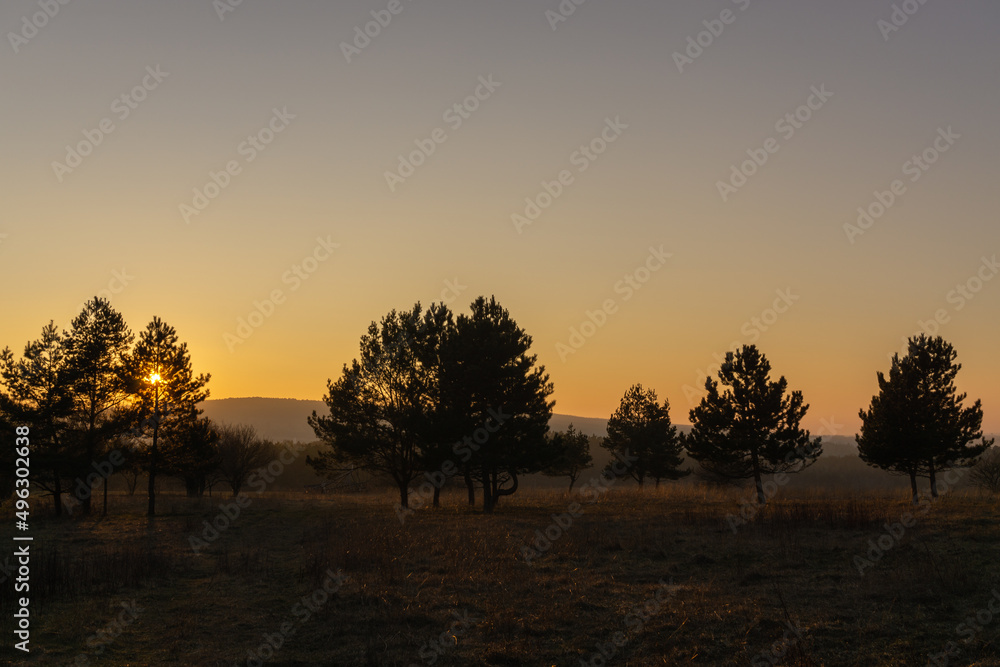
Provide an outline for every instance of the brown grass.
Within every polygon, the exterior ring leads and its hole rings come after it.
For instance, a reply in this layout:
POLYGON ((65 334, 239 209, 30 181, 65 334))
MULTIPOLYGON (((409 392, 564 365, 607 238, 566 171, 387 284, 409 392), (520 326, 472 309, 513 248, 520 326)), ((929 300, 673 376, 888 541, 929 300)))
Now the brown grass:
MULTIPOLYGON (((142 498, 113 497, 110 517, 47 521, 36 528, 32 580, 36 587, 33 653, 16 665, 66 665, 87 648, 87 639, 114 619, 122 601, 134 598, 145 611, 99 654, 88 653, 91 665, 231 666, 289 621, 297 630, 267 664, 284 667, 311 665, 424 665, 421 648, 447 631, 457 614, 467 613, 479 621, 449 640, 434 665, 579 665, 621 630, 629 640, 608 663, 619 665, 728 664, 851 665, 922 665, 950 641, 961 642, 956 627, 988 604, 993 588, 1000 588, 1000 508, 995 501, 958 493, 941 498, 862 578, 852 561, 911 507, 904 496, 873 493, 851 496, 785 490, 734 534, 725 520, 748 497, 745 491, 708 491, 690 485, 658 489, 615 488, 594 504, 584 504, 583 515, 530 566, 522 557, 522 548, 581 496, 545 491, 520 492, 488 517, 466 507, 459 493, 445 493, 443 508, 420 510, 400 525, 389 494, 257 498, 219 539, 198 556, 188 547, 188 536, 218 512, 218 501, 164 497, 165 515, 148 523, 142 498), (329 568, 350 578, 336 595, 304 624, 291 610, 321 585, 329 568), (635 607, 653 598, 662 581, 672 584, 669 596, 638 632, 627 620, 635 607), (777 646, 783 656, 767 661, 761 653, 777 646)), ((950 664, 998 665, 999 616, 968 643, 950 664)), ((9 638, 9 581, 4 586, 2 631, 9 638)))

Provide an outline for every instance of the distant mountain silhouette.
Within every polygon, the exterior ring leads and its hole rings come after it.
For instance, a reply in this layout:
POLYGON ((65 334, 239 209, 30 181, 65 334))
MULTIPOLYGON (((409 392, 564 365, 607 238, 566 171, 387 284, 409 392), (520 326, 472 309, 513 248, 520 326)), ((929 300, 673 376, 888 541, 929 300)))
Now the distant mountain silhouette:
MULTIPOLYGON (((306 421, 313 411, 323 415, 327 409, 324 401, 252 397, 209 400, 201 404, 205 416, 219 423, 236 423, 253 425, 263 437, 277 441, 289 441, 311 442, 317 439, 306 421)), ((554 414, 550 422, 550 429, 564 432, 571 422, 576 429, 593 436, 602 437, 607 434, 607 419, 554 414)), ((843 436, 825 436, 823 440, 825 456, 856 456, 857 449, 853 437, 843 436)), ((683 432, 690 431, 690 426, 682 424, 678 428, 683 432)))

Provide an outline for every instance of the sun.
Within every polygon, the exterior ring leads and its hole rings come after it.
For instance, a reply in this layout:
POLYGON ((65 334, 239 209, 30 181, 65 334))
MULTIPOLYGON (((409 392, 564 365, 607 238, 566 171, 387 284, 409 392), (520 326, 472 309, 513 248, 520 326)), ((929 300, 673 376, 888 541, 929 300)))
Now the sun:
POLYGON ((160 374, 156 373, 151 373, 148 379, 148 380, 151 384, 155 384, 161 382, 161 378, 160 374))

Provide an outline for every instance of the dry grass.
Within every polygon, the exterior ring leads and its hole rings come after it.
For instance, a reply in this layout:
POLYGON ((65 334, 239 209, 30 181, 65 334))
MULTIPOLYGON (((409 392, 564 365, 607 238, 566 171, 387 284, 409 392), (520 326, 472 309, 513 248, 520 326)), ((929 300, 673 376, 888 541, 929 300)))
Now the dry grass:
MULTIPOLYGON (((904 496, 867 494, 849 497, 786 490, 734 534, 725 517, 738 512, 747 492, 668 486, 659 490, 615 489, 583 509, 583 514, 529 566, 521 550, 581 496, 541 491, 518 493, 489 517, 463 506, 461 493, 445 494, 443 508, 418 511, 400 525, 389 494, 259 498, 201 555, 191 552, 187 537, 219 511, 211 501, 164 497, 165 515, 149 524, 140 498, 115 497, 107 519, 50 520, 37 528, 32 580, 38 586, 33 653, 16 665, 66 665, 88 647, 88 639, 117 616, 121 601, 135 599, 144 612, 98 655, 89 650, 89 665, 232 666, 288 621, 296 629, 267 665, 430 665, 426 644, 446 633, 457 615, 466 613, 477 622, 450 639, 434 665, 579 665, 621 630, 628 640, 608 663, 622 665, 723 664, 861 665, 924 664, 950 641, 961 642, 956 627, 988 603, 993 589, 1000 588, 1000 508, 995 501, 957 494, 940 498, 881 560, 860 577, 853 561, 910 507, 904 496), (329 568, 349 577, 341 590, 306 622, 293 607, 321 585, 329 568), (630 613, 654 597, 662 581, 672 583, 668 596, 639 632, 630 613), (782 657, 762 655, 777 645, 782 657)), ((999 665, 1000 615, 971 640, 949 664, 999 665)), ((4 585, 2 631, 9 638, 9 582, 4 585)))

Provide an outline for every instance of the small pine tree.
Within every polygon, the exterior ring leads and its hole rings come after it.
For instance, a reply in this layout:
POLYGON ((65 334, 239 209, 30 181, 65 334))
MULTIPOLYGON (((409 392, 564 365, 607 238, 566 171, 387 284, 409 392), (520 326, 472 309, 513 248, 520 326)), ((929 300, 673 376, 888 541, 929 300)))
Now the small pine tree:
POLYGON ((690 474, 691 470, 679 470, 683 460, 682 444, 676 426, 672 425, 669 413, 669 403, 666 399, 659 405, 655 390, 645 390, 640 383, 628 388, 617 409, 608 420, 608 434, 600 446, 619 456, 629 455, 638 459, 629 466, 629 475, 641 485, 647 477, 656 480, 657 487, 662 479, 677 480, 690 474))
POLYGON ((550 445, 554 462, 542 471, 545 475, 553 477, 568 477, 570 482, 568 491, 572 492, 574 486, 581 473, 592 465, 593 461, 590 451, 590 438, 585 434, 576 430, 571 423, 566 432, 557 432, 552 435, 550 445))

